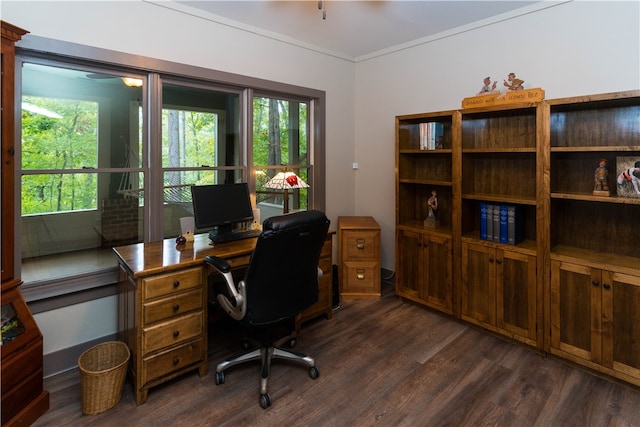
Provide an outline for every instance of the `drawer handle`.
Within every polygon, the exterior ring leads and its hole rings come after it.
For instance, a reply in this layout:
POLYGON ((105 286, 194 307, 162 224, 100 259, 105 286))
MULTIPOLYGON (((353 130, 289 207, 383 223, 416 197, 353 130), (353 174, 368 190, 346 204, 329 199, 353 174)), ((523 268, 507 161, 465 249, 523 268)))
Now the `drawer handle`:
POLYGON ((179 280, 175 280, 173 283, 173 287, 176 288, 178 288, 180 284, 180 281, 179 280))
POLYGON ((176 331, 173 332, 174 339, 175 338, 177 338, 179 336, 180 332, 176 330, 176 331))
POLYGON ((357 276, 356 276, 358 280, 364 280, 365 276, 364 274, 357 274, 357 276))
POLYGON ((176 358, 173 359, 173 365, 178 365, 180 363, 180 359, 176 357, 176 358))
POLYGON ((365 240, 361 239, 357 240, 356 248, 360 250, 364 249, 365 245, 365 240))
POLYGON ((177 312, 180 308, 179 304, 174 304, 173 308, 174 312, 177 312))

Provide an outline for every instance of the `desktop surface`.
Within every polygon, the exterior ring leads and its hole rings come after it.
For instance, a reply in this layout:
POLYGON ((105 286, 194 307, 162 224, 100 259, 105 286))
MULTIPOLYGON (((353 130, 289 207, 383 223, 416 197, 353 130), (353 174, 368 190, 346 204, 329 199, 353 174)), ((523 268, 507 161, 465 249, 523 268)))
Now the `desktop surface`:
POLYGON ((207 233, 204 234, 196 234, 193 241, 179 246, 174 239, 166 239, 162 241, 147 243, 141 243, 123 246, 113 248, 114 253, 134 278, 170 271, 194 265, 202 265, 204 257, 210 255, 217 256, 228 259, 249 257, 255 248, 257 237, 216 244, 212 243, 207 233))

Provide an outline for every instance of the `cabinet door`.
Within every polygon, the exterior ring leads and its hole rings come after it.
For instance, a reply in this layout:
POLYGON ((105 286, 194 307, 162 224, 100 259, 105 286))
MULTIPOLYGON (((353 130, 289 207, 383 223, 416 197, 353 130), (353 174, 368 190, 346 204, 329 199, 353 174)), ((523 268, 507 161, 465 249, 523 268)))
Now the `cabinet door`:
POLYGON ((423 271, 422 248, 422 235, 418 233, 403 230, 399 232, 398 243, 398 258, 397 275, 396 292, 401 295, 412 298, 422 298, 421 295, 423 271))
POLYGON ((603 271, 602 276, 602 293, 603 365, 640 379, 640 311, 637 304, 640 300, 640 276, 634 276, 603 271))
POLYGON ((509 251, 497 250, 496 264, 497 268, 497 276, 496 280, 497 290, 497 325, 504 329, 530 339, 536 340, 536 257, 509 251))
POLYGON ((426 301, 432 306, 448 313, 451 313, 452 307, 452 244, 451 239, 437 236, 430 236, 424 235, 424 242, 423 260, 424 270, 423 284, 421 292, 421 298, 426 301))
POLYGON ((468 320, 476 320, 493 325, 496 325, 496 288, 495 284, 496 278, 495 249, 485 246, 472 244, 464 242, 462 258, 463 268, 462 316, 468 320))
POLYGON ((601 351, 602 347, 601 338, 601 319, 602 315, 601 302, 601 271, 587 266, 553 260, 551 267, 551 347, 583 359, 601 363, 601 351))

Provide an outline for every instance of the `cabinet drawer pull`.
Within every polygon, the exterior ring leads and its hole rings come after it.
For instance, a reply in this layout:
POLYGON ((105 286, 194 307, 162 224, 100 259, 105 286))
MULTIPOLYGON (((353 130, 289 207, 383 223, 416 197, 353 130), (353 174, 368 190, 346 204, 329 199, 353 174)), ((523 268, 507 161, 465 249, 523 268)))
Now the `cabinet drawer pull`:
POLYGON ((178 304, 174 304, 173 308, 174 312, 175 312, 179 311, 180 307, 180 305, 178 304))
POLYGON ((358 239, 357 241, 356 248, 360 250, 364 249, 365 245, 365 240, 363 239, 358 239))
POLYGON ((180 281, 179 280, 175 280, 173 283, 173 287, 176 288, 178 288, 180 284, 180 281))
POLYGON ((178 365, 180 363, 180 359, 176 357, 176 358, 173 359, 173 365, 178 365))
POLYGON ((357 274, 357 276, 356 276, 358 280, 364 280, 365 276, 364 274, 357 274))
POLYGON ((173 332, 174 339, 175 338, 177 338, 180 334, 180 332, 176 330, 176 331, 173 332))

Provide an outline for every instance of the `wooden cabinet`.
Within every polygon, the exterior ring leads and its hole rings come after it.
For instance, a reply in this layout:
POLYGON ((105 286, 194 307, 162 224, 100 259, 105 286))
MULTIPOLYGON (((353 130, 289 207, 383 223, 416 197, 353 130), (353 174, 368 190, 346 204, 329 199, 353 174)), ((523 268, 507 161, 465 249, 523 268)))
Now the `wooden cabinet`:
POLYGON ((398 235, 399 264, 400 269, 396 271, 397 279, 397 294, 405 298, 431 307, 446 313, 452 314, 452 240, 450 236, 431 233, 425 233, 407 230, 399 230, 398 235))
POLYGON ((626 92, 550 100, 550 152, 551 166, 550 253, 551 263, 550 308, 551 328, 549 348, 551 352, 640 386, 640 321, 638 315, 640 264, 639 242, 640 194, 636 194, 631 182, 623 182, 623 188, 619 188, 616 179, 619 173, 640 159, 640 91, 626 92), (607 162, 609 195, 594 194, 594 173, 601 159, 607 162))
POLYGON ((483 244, 463 242, 462 264, 462 319, 482 326, 533 346, 537 345, 536 257, 531 253, 518 252, 483 244))
POLYGON ((136 396, 137 405, 145 403, 150 388, 191 370, 198 369, 199 376, 207 375, 207 283, 202 266, 182 268, 172 272, 135 277, 122 263, 120 269, 119 316, 121 340, 127 343, 131 351, 132 356, 129 370, 136 396))
POLYGON ((340 294, 347 297, 352 296, 358 297, 367 296, 381 296, 380 252, 380 227, 371 216, 357 217, 338 217, 338 247, 340 294))
POLYGON ((15 170, 14 156, 16 108, 15 103, 15 44, 28 32, 1 20, 1 104, 1 123, 2 141, 1 166, 2 172, 0 197, 1 201, 1 278, 2 331, 0 351, 1 369, 0 373, 2 394, 1 421, 3 426, 30 425, 49 409, 49 393, 43 389, 43 337, 29 309, 20 292, 19 287, 22 283, 15 270, 14 232, 15 170))
POLYGON ((638 311, 638 301, 640 301, 640 275, 632 275, 610 270, 595 268, 589 265, 553 260, 552 265, 551 310, 551 352, 592 368, 640 386, 640 315, 638 311))

